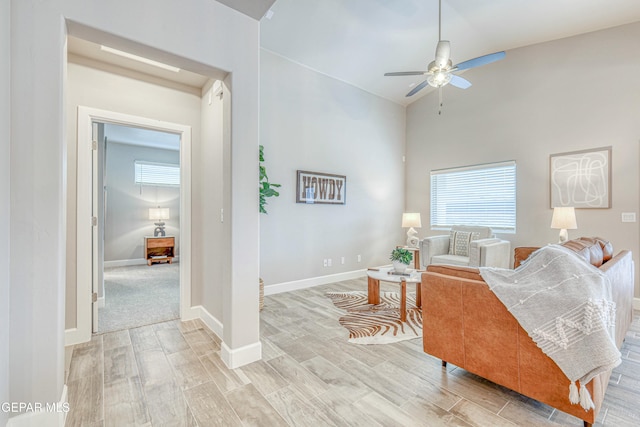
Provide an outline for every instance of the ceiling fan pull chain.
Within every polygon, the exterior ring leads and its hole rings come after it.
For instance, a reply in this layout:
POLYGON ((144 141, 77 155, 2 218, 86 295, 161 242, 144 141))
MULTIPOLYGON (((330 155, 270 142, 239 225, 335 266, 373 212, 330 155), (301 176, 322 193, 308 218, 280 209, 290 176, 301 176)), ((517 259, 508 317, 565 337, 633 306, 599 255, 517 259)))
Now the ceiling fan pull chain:
POLYGON ((439 94, 439 109, 438 114, 441 115, 443 103, 442 98, 442 88, 441 86, 438 90, 439 94))

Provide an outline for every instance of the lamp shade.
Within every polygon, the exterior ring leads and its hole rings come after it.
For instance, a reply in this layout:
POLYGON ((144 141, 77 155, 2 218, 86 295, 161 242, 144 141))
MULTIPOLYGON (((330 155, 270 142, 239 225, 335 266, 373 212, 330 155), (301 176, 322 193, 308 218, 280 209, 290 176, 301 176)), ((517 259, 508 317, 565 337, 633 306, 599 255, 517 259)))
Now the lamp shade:
POLYGON ((421 220, 420 213, 403 213, 402 222, 402 228, 408 228, 412 227, 419 228, 421 227, 421 220))
POLYGON ((149 219, 152 220, 165 220, 170 219, 170 209, 168 208, 163 208, 157 207, 159 208, 149 208, 149 219))
POLYGON ((555 207, 552 218, 551 227, 553 229, 577 229, 577 224, 574 207, 555 207))

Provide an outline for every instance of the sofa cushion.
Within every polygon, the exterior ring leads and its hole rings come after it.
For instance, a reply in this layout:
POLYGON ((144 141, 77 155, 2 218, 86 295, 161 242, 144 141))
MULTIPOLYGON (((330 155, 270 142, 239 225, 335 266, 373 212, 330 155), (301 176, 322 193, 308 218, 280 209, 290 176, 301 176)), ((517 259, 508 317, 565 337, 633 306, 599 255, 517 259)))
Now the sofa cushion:
MULTIPOLYGON (((604 263, 610 260, 613 255, 613 245, 608 241, 598 237, 580 237, 580 238, 567 241, 561 244, 565 247, 574 251, 584 258, 589 263, 599 268, 604 263)), ((540 248, 534 247, 517 247, 514 251, 514 268, 517 268, 533 252, 540 248)))
POLYGON ((449 254, 467 257, 469 256, 470 242, 473 240, 478 240, 481 234, 477 232, 452 230, 450 231, 449 248, 449 254))
POLYGON ((448 265, 438 265, 432 264, 427 267, 427 271, 429 272, 447 275, 462 278, 482 281, 483 280, 479 272, 478 268, 460 266, 448 265))
POLYGON ((603 263, 609 261, 613 256, 613 245, 608 241, 604 239, 597 237, 580 237, 579 240, 585 241, 589 242, 593 244, 598 243, 602 249, 603 253, 603 263))
POLYGON ((582 257, 589 263, 596 267, 600 267, 603 263, 604 255, 601 245, 596 241, 574 239, 563 243, 562 246, 563 246, 572 250, 582 257))

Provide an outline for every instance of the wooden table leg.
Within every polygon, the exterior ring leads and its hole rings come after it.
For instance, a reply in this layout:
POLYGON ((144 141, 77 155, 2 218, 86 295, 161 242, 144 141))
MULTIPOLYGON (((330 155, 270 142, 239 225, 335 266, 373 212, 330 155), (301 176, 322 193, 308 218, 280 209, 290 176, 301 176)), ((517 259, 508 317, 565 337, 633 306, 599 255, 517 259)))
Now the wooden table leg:
POLYGON ((416 283, 416 305, 417 307, 421 307, 422 306, 421 299, 421 283, 416 283))
POLYGON ((380 284, 379 280, 368 276, 368 303, 377 305, 380 304, 380 284))
POLYGON ((402 322, 406 322, 406 280, 403 278, 401 278, 401 293, 400 314, 400 318, 402 322))

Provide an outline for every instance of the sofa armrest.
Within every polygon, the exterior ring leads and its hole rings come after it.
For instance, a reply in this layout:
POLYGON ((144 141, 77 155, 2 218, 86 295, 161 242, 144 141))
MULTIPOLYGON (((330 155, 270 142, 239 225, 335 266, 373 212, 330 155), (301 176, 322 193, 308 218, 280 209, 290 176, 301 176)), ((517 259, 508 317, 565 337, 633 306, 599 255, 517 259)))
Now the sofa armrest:
POLYGON ((615 341, 619 349, 633 320, 633 301, 635 281, 634 277, 635 269, 631 251, 623 250, 616 255, 610 260, 605 263, 599 268, 607 277, 611 284, 612 298, 616 305, 615 341))
POLYGON ((449 235, 441 235, 437 236, 426 237, 420 241, 420 256, 421 268, 424 269, 431 263, 431 258, 434 256, 447 254, 449 250, 449 235))
POLYGON ((480 266, 486 267, 509 268, 511 251, 510 242, 505 240, 500 240, 500 241, 480 246, 480 266))
POLYGON ((500 239, 493 237, 470 241, 469 249, 469 267, 477 267, 481 266, 481 248, 482 246, 500 241, 500 239))

